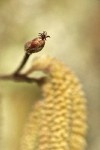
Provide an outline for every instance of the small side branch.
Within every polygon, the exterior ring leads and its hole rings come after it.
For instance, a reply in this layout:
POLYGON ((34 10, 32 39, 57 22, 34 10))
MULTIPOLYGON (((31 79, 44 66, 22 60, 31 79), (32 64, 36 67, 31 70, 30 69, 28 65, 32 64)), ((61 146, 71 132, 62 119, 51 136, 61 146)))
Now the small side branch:
POLYGON ((25 65, 29 58, 30 54, 26 53, 25 54, 25 55, 22 61, 20 66, 18 68, 13 74, 16 75, 20 72, 25 65))

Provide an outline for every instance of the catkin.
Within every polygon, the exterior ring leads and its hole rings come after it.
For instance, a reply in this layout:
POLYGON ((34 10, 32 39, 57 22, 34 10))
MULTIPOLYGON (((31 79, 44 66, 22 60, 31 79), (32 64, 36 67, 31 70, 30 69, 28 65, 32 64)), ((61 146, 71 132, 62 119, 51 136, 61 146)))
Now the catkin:
POLYGON ((39 102, 35 103, 32 109, 28 119, 27 118, 27 122, 25 126, 23 136, 20 138, 22 139, 21 142, 20 150, 34 150, 36 145, 36 136, 39 128, 38 127, 38 126, 40 122, 40 111, 41 101, 37 101, 39 102))
POLYGON ((86 141, 85 139, 87 128, 87 122, 86 101, 79 82, 73 73, 65 66, 60 62, 53 58, 49 57, 41 57, 34 60, 33 65, 27 73, 28 74, 35 70, 40 70, 47 74, 46 80, 47 81, 42 84, 41 88, 43 97, 42 105, 37 109, 35 113, 39 112, 37 119, 37 120, 34 119, 34 115, 32 119, 28 122, 28 126, 32 125, 32 130, 30 127, 30 129, 26 127, 26 132, 22 141, 24 141, 22 150, 84 150, 86 145, 86 141), (30 139, 34 141, 35 138, 35 143, 30 142, 30 139), (32 144, 35 145, 34 148, 30 148, 32 144), (27 137, 28 132, 30 132, 29 136, 27 137), (26 146, 30 144, 30 147, 26 146))

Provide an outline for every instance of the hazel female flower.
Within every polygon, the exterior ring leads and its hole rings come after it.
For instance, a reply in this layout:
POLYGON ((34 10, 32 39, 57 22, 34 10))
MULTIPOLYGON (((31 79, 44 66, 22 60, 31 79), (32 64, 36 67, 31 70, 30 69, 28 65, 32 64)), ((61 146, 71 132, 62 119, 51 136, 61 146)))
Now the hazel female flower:
POLYGON ((48 36, 46 31, 43 31, 43 33, 39 33, 39 37, 36 38, 32 40, 25 43, 24 48, 26 52, 22 61, 20 65, 17 70, 13 73, 14 76, 18 76, 18 74, 22 69, 25 65, 29 58, 32 53, 35 53, 41 51, 43 48, 44 47, 46 38, 50 37, 49 34, 48 36))
POLYGON ((51 36, 47 35, 47 32, 45 31, 42 32, 44 33, 39 33, 39 37, 36 38, 30 41, 29 41, 26 43, 25 44, 24 48, 27 54, 28 53, 29 54, 38 52, 42 50, 45 44, 46 37, 47 38, 51 36))

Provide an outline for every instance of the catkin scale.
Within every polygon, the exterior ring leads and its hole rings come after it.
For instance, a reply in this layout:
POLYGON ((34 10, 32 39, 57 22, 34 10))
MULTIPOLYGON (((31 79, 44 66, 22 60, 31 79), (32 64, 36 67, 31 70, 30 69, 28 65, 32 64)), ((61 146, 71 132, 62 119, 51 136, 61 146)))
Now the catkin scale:
MULTIPOLYGON (((86 141, 85 139, 87 128, 87 120, 86 101, 79 82, 73 73, 65 66, 62 63, 55 59, 50 57, 41 57, 34 60, 33 65, 27 73, 27 74, 30 73, 35 70, 40 70, 46 73, 47 75, 46 80, 47 81, 42 84, 41 89, 43 97, 42 105, 39 106, 39 109, 35 110, 38 113, 37 118, 38 122, 33 122, 35 121, 34 117, 27 122, 26 132, 23 136, 23 137, 22 141, 26 141, 20 145, 24 146, 25 147, 20 150, 84 150, 86 145, 86 141), (27 131, 30 124, 35 124, 37 127, 37 132, 35 132, 35 126, 33 126, 34 134, 33 132, 34 135, 30 134, 27 139, 27 131), (34 138, 32 137, 36 137, 35 142, 37 143, 29 143, 29 141, 28 140, 34 138), (37 146, 32 148, 28 148, 27 145, 32 145, 32 144, 37 146)), ((34 110, 32 113, 34 114, 34 110)), ((31 133, 31 128, 30 131, 31 133)))

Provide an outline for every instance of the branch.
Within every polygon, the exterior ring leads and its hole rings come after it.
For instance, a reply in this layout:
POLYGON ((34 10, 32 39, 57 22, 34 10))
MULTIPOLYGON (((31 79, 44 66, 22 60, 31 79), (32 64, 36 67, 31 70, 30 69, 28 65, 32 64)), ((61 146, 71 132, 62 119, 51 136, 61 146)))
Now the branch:
POLYGON ((39 85, 44 83, 46 79, 46 77, 35 78, 27 77, 26 74, 18 74, 14 75, 13 74, 9 75, 4 75, 0 76, 0 80, 12 80, 18 82, 24 82, 31 83, 35 82, 35 83, 39 84, 39 85))

